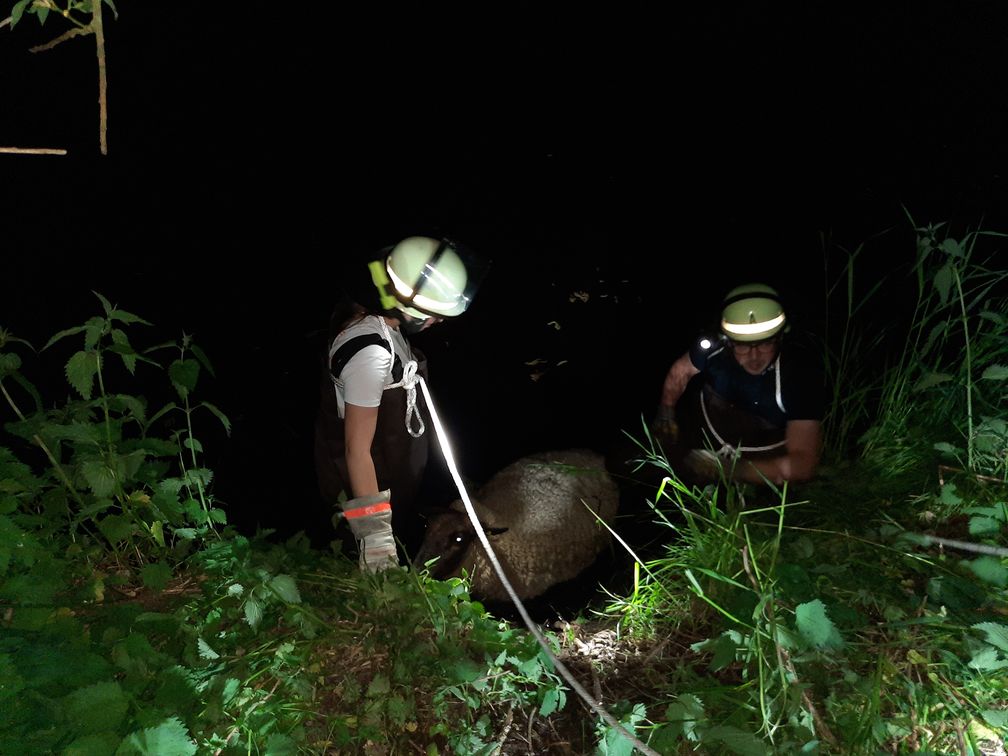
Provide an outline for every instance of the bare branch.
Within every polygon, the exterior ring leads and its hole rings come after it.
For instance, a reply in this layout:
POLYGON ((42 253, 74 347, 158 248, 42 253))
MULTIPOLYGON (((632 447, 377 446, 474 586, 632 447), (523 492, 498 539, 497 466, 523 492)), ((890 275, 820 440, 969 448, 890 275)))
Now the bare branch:
POLYGON ((48 155, 66 155, 68 150, 60 148, 30 148, 8 147, 0 147, 0 154, 4 153, 11 154, 25 154, 48 155))
POLYGON ((75 29, 71 29, 58 37, 47 43, 29 48, 30 52, 35 53, 51 49, 64 42, 74 37, 89 34, 94 31, 91 25, 75 29))

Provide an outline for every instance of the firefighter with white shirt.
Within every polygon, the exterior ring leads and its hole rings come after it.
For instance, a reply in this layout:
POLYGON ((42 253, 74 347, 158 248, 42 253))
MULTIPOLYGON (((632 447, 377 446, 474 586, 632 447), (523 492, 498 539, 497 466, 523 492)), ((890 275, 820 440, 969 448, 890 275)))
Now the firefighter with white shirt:
POLYGON ((488 265, 455 241, 413 235, 381 251, 375 259, 349 272, 343 282, 344 296, 333 312, 315 430, 315 466, 321 493, 328 503, 340 507, 358 545, 361 570, 375 572, 399 564, 395 536, 409 547, 418 542, 423 530, 415 503, 428 458, 427 410, 416 377, 427 375, 426 357, 410 344, 407 337, 466 311, 488 265))

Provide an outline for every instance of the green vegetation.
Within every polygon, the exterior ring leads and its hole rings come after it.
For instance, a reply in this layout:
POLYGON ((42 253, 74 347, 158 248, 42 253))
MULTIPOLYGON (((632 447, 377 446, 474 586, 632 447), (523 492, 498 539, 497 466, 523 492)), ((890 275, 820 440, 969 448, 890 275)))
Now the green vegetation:
MULTIPOLYGON (((67 349, 64 374, 76 397, 56 406, 32 385, 32 346, 0 330, 0 388, 10 421, 0 461, 0 753, 120 754, 335 753, 631 753, 625 738, 582 706, 529 632, 490 615, 467 595, 465 581, 434 582, 414 569, 365 576, 340 552, 318 553, 300 534, 284 542, 234 533, 216 500, 201 440, 231 428, 224 412, 200 397, 213 366, 192 338, 138 349, 147 322, 99 297, 101 314, 55 335, 42 351, 67 349), (134 388, 141 385, 165 399, 152 404, 134 388)), ((858 295, 854 272, 862 250, 850 254, 828 298, 845 317, 822 347, 832 384, 826 463, 816 481, 791 490, 729 485, 687 490, 672 474, 654 494, 649 516, 663 532, 658 550, 638 559, 628 595, 608 594, 583 616, 545 632, 554 652, 628 730, 658 753, 839 753, 996 754, 1008 729, 1008 484, 1008 307, 1004 275, 980 257, 995 235, 972 231, 958 240, 931 225, 917 229, 917 251, 908 280, 886 280, 858 295), (911 318, 871 327, 861 319, 888 290, 910 291, 911 318)), ((669 471, 668 462, 644 437, 640 463, 669 471)))

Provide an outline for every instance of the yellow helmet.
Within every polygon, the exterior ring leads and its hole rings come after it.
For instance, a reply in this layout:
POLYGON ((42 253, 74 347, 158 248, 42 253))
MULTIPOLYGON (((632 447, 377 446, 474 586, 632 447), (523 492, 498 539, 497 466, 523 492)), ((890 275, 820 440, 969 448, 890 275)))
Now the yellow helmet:
POLYGON ((724 300, 721 322, 721 330, 730 340, 742 342, 753 342, 767 339, 777 334, 785 327, 786 317, 777 292, 772 287, 758 283, 750 283, 736 288, 729 292, 724 300))
POLYGON ((424 319, 432 317, 445 318, 455 317, 465 311, 471 302, 476 282, 467 269, 458 245, 446 239, 437 239, 421 236, 411 236, 397 243, 386 256, 385 265, 400 310, 415 318, 424 319))

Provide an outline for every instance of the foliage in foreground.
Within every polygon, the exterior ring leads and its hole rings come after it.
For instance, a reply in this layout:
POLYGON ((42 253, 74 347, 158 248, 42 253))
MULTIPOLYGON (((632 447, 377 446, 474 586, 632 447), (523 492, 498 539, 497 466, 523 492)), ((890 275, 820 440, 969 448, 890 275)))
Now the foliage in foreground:
POLYGON ((345 557, 314 553, 302 535, 277 545, 264 533, 251 540, 230 530, 212 492, 213 473, 199 463, 203 450, 194 428, 206 417, 230 428, 227 417, 214 405, 193 400, 201 374, 214 374, 209 360, 190 338, 137 351, 126 331, 149 324, 98 295, 104 313, 54 336, 43 350, 77 336, 84 343, 65 361, 64 374, 79 398, 48 411, 34 384, 24 375, 21 356, 31 345, 0 331, 0 391, 17 419, 4 425, 17 449, 0 448, 0 753, 132 754, 269 753, 359 749, 367 743, 428 743, 462 753, 476 753, 493 739, 490 712, 497 706, 535 706, 544 716, 563 706, 565 700, 549 661, 533 640, 493 618, 469 599, 461 582, 437 583, 405 571, 363 577, 345 557), (165 377, 175 396, 152 412, 146 398, 111 388, 130 377, 155 387, 165 377), (166 366, 149 357, 167 348, 175 353, 166 366))
MULTIPOLYGON (((62 369, 77 398, 49 410, 21 364, 29 346, 0 330, 0 390, 12 413, 0 458, 0 752, 98 754, 361 752, 492 753, 503 740, 513 712, 584 720, 534 639, 469 602, 464 581, 437 582, 411 570, 364 576, 341 554, 319 555, 300 535, 282 543, 234 534, 217 502, 198 432, 230 426, 222 410, 193 396, 212 365, 191 339, 136 351, 132 339, 145 322, 100 298, 103 314, 54 336, 42 353, 81 339, 62 369), (118 388, 132 377, 159 401, 118 388)), ((833 435, 834 453, 816 481, 791 492, 726 485, 688 491, 672 475, 654 498, 654 517, 667 531, 661 555, 638 563, 639 578, 628 596, 612 596, 599 615, 623 637, 680 649, 640 667, 626 697, 606 699, 611 713, 658 753, 990 753, 1008 731, 1008 580, 1004 382, 1007 308, 998 294, 1003 279, 974 260, 976 236, 950 241, 922 227, 913 274, 920 304, 906 344, 873 383, 841 362, 864 357, 857 349, 830 352, 832 375, 860 376, 833 397, 832 418, 856 417, 833 435), (972 543, 979 552, 933 546, 951 541, 972 543)), ((628 754, 631 747, 617 731, 585 719, 583 753, 628 754)), ((668 469, 661 451, 644 442, 642 462, 668 469)), ((850 343, 866 344, 849 325, 850 343)))
MULTIPOLYGON (((917 298, 907 335, 889 334, 900 345, 886 370, 870 381, 860 366, 885 363, 882 339, 863 339, 856 323, 846 322, 839 348, 825 352, 831 376, 859 377, 833 393, 830 465, 799 491, 759 491, 724 483, 702 491, 683 488, 650 438, 641 443, 641 463, 661 467, 669 476, 653 503, 658 522, 670 530, 664 554, 641 565, 646 572, 629 597, 613 597, 606 611, 628 632, 686 638, 690 652, 664 680, 663 704, 648 709, 652 739, 665 752, 696 747, 735 753, 994 753, 1008 731, 1008 548, 1008 452, 1004 382, 1008 375, 1008 310, 1004 289, 1006 274, 975 258, 982 234, 972 233, 960 240, 941 237, 941 225, 918 228, 917 255, 910 272, 917 298), (955 550, 924 548, 933 544, 958 545, 955 550)), ((845 267, 848 319, 863 306, 853 299, 853 254, 845 267)))

